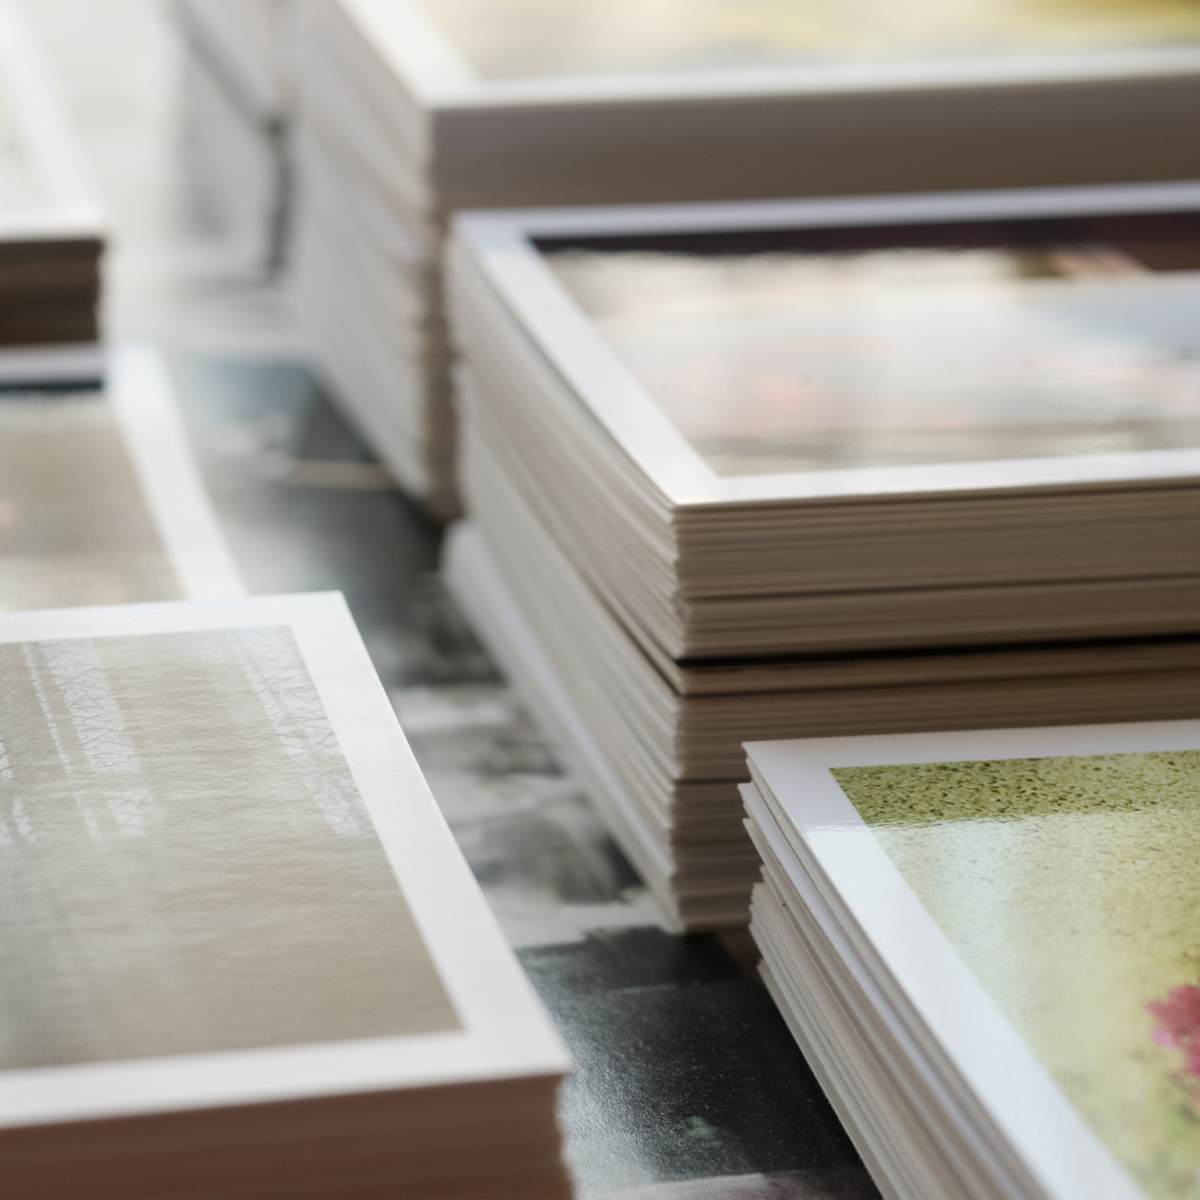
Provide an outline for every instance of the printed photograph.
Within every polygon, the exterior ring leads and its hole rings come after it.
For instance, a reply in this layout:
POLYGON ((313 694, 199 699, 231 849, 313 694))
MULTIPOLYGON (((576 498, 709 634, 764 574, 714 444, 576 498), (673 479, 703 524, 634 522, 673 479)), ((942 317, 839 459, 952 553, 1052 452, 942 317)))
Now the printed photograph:
POLYGON ((717 475, 730 476, 1200 447, 1200 256, 1179 259, 1188 269, 1160 270, 1118 247, 1070 243, 1044 246, 903 246, 823 251, 748 248, 730 252, 584 248, 548 250, 545 260, 613 351, 717 475))
POLYGON ((27 1068, 425 1033, 457 1029, 458 1018, 408 909, 291 632, 285 626, 0 645, 0 905, 8 915, 0 976, 0 1069, 27 1068))
POLYGON ((1152 1200, 1193 1200, 1200 1195, 1200 872, 1200 750, 1170 752, 832 769, 834 778, 957 953, 1059 1086, 1152 1200))

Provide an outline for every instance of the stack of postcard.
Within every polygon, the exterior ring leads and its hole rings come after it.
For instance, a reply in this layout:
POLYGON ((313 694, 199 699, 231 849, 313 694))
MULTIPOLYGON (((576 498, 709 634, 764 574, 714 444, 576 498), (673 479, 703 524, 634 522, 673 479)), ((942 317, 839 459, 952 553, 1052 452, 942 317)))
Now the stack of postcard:
POLYGON ((452 541, 447 570, 461 600, 560 736, 644 874, 693 926, 742 919, 755 863, 736 821, 744 739, 1192 715, 1200 672, 1200 186, 1185 184, 832 201, 465 215, 451 253, 451 300, 462 363, 462 488, 474 527, 452 541))
POLYGON ((755 890, 751 930, 763 955, 761 974, 887 1200, 955 1200, 965 1196, 1051 1199, 1178 1200, 1195 1195, 1200 1168, 1200 967, 1195 934, 1200 917, 1200 721, 763 742, 747 746, 754 783, 744 788, 750 830, 765 862, 764 881, 755 890))
POLYGON ((1200 14, 1174 0, 1112 0, 1068 6, 1011 0, 949 7, 939 0, 893 0, 864 20, 859 7, 822 0, 705 0, 687 6, 628 0, 321 0, 309 7, 299 60, 301 209, 296 296, 315 354, 341 397, 401 483, 440 512, 454 506, 445 337, 440 315, 439 253, 445 214, 457 208, 742 198, 846 192, 1180 178, 1195 173, 1193 113, 1200 98, 1200 14))
POLYGON ((213 221, 228 244, 233 261, 268 273, 281 267, 286 257, 293 195, 290 141, 292 54, 292 32, 296 0, 177 0, 176 12, 184 37, 184 165, 187 182, 201 212, 213 221))
POLYGON ((0 0, 0 387, 54 381, 96 382, 102 369, 97 341, 100 262, 105 240, 102 218, 60 98, 17 7, 9 0, 0 0))
POLYGON ((413 758, 340 595, 326 595, 14 612, 0 617, 0 883, 4 969, 0 974, 0 1194, 24 1200, 229 1200, 463 1197, 547 1200, 570 1195, 555 1117, 555 1091, 570 1061, 489 910, 413 758))
POLYGON ((191 455, 160 356, 148 347, 125 345, 110 351, 107 388, 89 391, 9 392, 0 397, 0 611, 175 599, 217 599, 240 596, 244 592, 191 455))

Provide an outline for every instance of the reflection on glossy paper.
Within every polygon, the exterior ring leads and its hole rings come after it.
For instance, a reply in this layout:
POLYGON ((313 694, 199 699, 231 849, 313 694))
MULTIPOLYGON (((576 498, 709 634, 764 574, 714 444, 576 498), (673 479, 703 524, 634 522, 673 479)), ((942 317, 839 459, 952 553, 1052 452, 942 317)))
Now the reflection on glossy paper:
POLYGON ((534 78, 559 75, 914 60, 960 56, 975 57, 1149 47, 1200 41, 1200 10, 1189 0, 419 0, 484 79, 534 78))
POLYGON ((0 977, 0 1070, 455 1029, 457 1020, 401 894, 289 629, 269 627, 0 645, 0 907, 3 929, 0 977))
POLYGON ((1148 271, 1131 258, 1099 246, 1060 249, 902 248, 823 253, 791 251, 704 255, 655 251, 555 250, 546 260, 620 358, 715 472, 724 476, 1167 449, 1200 446, 1200 270, 1148 271))
POLYGON ((72 396, 0 397, 0 610, 179 599, 183 592, 157 532, 108 399, 100 393, 72 396))
POLYGON ((1193 1200, 1200 1195, 1200 870, 1200 751, 1175 752, 834 769, 833 775, 913 890, 975 976, 1081 1113, 1154 1200, 1193 1200))

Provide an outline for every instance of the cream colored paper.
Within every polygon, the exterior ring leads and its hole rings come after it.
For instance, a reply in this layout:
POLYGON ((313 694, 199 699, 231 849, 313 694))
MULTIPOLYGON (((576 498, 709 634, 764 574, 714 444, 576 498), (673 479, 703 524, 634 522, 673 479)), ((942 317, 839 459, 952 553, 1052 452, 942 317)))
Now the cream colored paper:
POLYGON ((0 1067, 32 1067, 455 1030, 459 1021, 395 880, 293 636, 284 626, 8 643, 0 647, 0 890, 4 932, 0 963, 0 1067))

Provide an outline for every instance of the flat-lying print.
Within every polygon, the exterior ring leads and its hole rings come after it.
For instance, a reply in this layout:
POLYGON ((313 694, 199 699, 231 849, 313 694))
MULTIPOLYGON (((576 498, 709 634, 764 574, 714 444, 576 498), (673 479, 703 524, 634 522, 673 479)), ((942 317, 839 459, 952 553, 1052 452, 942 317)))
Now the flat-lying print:
POLYGON ((1200 828, 1200 750, 837 768, 834 778, 953 947, 1066 1095, 1154 1200, 1191 1200, 1200 1195, 1200 828))
POLYGON ((453 1030, 459 1022, 383 851, 290 629, 269 627, 0 644, 0 1070, 453 1030))
POLYGON ((1028 247, 914 246, 838 252, 773 251, 725 253, 567 249, 547 253, 547 262, 616 354, 715 473, 724 476, 1135 452, 1200 446, 1200 272, 1194 246, 1182 247, 1179 262, 1194 269, 1155 269, 1116 246, 1053 245, 1028 247))

